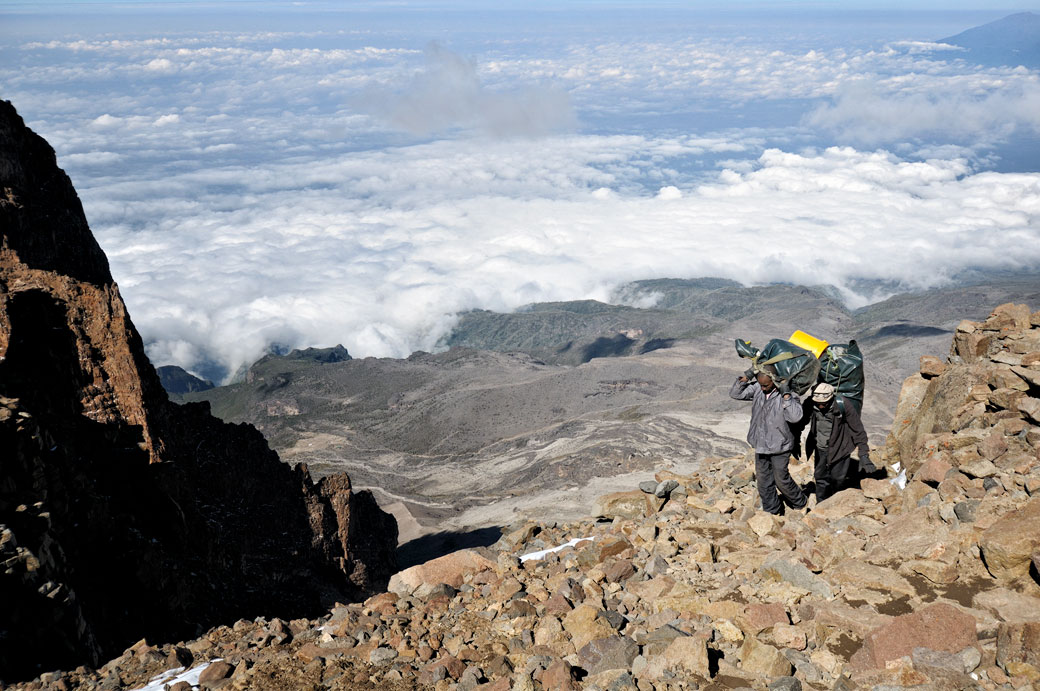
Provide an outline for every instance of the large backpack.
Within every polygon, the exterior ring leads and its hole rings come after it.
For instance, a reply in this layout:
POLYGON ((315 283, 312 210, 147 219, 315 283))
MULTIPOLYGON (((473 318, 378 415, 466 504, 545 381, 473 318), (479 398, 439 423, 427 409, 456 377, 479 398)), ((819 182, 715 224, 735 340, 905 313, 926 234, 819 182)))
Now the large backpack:
POLYGON ((858 412, 862 411, 865 386, 863 356, 855 340, 851 340, 848 344, 831 344, 824 350, 819 359, 820 365, 818 381, 827 383, 835 387, 836 392, 855 406, 858 412))
POLYGON ((750 358, 756 368, 771 365, 775 368, 779 379, 784 382, 790 390, 802 396, 817 382, 820 369, 820 362, 812 352, 783 339, 771 339, 762 350, 752 347, 749 342, 736 339, 735 344, 737 352, 741 357, 750 358))

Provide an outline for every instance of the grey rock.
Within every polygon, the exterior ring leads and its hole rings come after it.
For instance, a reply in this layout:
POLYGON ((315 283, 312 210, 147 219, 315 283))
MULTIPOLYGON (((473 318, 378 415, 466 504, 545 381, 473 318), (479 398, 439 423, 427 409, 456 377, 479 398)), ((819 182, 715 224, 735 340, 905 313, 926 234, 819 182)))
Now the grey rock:
POLYGON ((644 572, 652 576, 660 575, 666 573, 668 568, 668 563, 664 558, 659 555, 655 555, 645 563, 644 572))
POLYGON ((775 679, 768 684, 769 691, 802 691, 802 686, 801 681, 794 677, 787 676, 785 677, 780 677, 775 679))
POLYGON ((671 643, 674 639, 688 635, 678 629, 670 625, 665 625, 654 630, 637 638, 638 643, 643 646, 643 655, 649 657, 660 655, 671 643))
POLYGON ((417 599, 424 600, 428 600, 433 598, 442 596, 453 597, 457 593, 456 589, 449 585, 442 583, 433 584, 429 583, 424 583, 417 588, 413 594, 417 599))
POLYGON ((624 628, 624 627, 628 620, 623 615, 616 611, 612 610, 607 610, 600 613, 599 616, 608 622, 614 629, 619 631, 624 628))
POLYGON ((673 479, 669 479, 657 484, 653 494, 659 498, 667 498, 675 488, 679 487, 679 483, 673 479))
POLYGON ((793 649, 783 649, 781 652, 795 668, 796 672, 808 683, 817 685, 821 684, 830 683, 831 676, 812 662, 807 654, 793 649))
POLYGON ((966 500, 958 503, 954 506, 954 513, 961 522, 970 523, 976 521, 977 508, 979 504, 979 500, 966 500))
POLYGON ((648 494, 655 494, 658 484, 656 481, 651 480, 649 481, 640 482, 638 486, 641 491, 648 494))
POLYGON ((390 662, 398 657, 398 652, 391 648, 381 646, 378 647, 369 654, 369 662, 374 665, 380 665, 389 664, 390 662))
POLYGON ((911 659, 915 669, 926 669, 930 668, 954 671, 963 671, 964 663, 958 655, 943 651, 938 651, 927 648, 919 647, 912 651, 911 659))
POLYGON ((962 664, 961 670, 966 673, 970 673, 974 670, 981 664, 982 658, 981 651, 977 648, 970 646, 956 654, 962 664))
POLYGON ((481 669, 476 666, 469 666, 462 674, 456 687, 457 691, 471 691, 479 686, 486 680, 481 669))
POLYGON ((591 674, 595 674, 615 669, 629 670, 634 660, 639 654, 639 645, 629 637, 611 637, 592 640, 578 651, 580 665, 591 674))
POLYGON ((828 600, 833 598, 833 593, 829 584, 816 576, 804 565, 799 562, 778 557, 774 557, 767 560, 759 569, 758 573, 763 577, 781 581, 785 581, 809 591, 818 596, 828 600))

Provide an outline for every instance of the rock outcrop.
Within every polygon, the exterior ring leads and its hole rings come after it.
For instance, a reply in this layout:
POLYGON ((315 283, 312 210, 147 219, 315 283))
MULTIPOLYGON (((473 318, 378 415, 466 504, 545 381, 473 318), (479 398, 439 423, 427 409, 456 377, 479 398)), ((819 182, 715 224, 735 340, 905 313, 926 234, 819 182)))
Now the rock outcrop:
POLYGON ((383 587, 394 569, 397 529, 393 518, 379 510, 369 492, 353 493, 345 475, 312 482, 306 467, 291 468, 280 462, 257 431, 246 425, 228 425, 210 416, 206 404, 179 406, 168 401, 111 276, 106 258, 91 234, 76 193, 46 142, 28 129, 8 102, 0 102, 0 617, 0 680, 9 681, 48 669, 98 663, 142 636, 162 640, 182 638, 245 615, 301 616, 383 587))

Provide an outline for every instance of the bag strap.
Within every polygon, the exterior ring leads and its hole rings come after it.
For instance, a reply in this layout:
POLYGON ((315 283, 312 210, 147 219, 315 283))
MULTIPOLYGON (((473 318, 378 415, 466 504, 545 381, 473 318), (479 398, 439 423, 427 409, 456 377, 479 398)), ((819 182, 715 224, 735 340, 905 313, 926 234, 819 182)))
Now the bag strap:
POLYGON ((757 364, 761 366, 773 364, 800 356, 801 353, 796 354, 788 351, 779 354, 767 360, 757 364))

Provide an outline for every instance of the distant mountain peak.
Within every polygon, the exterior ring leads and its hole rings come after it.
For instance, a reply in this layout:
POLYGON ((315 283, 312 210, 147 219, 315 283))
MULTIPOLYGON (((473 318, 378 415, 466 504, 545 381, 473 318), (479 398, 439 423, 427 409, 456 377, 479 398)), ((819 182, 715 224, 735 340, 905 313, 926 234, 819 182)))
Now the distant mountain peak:
POLYGON ((1040 15, 1030 12, 1020 12, 981 26, 975 27, 953 36, 940 39, 941 43, 959 46, 966 49, 965 59, 985 66, 1016 66, 1020 65, 1033 69, 1040 69, 1040 15))

